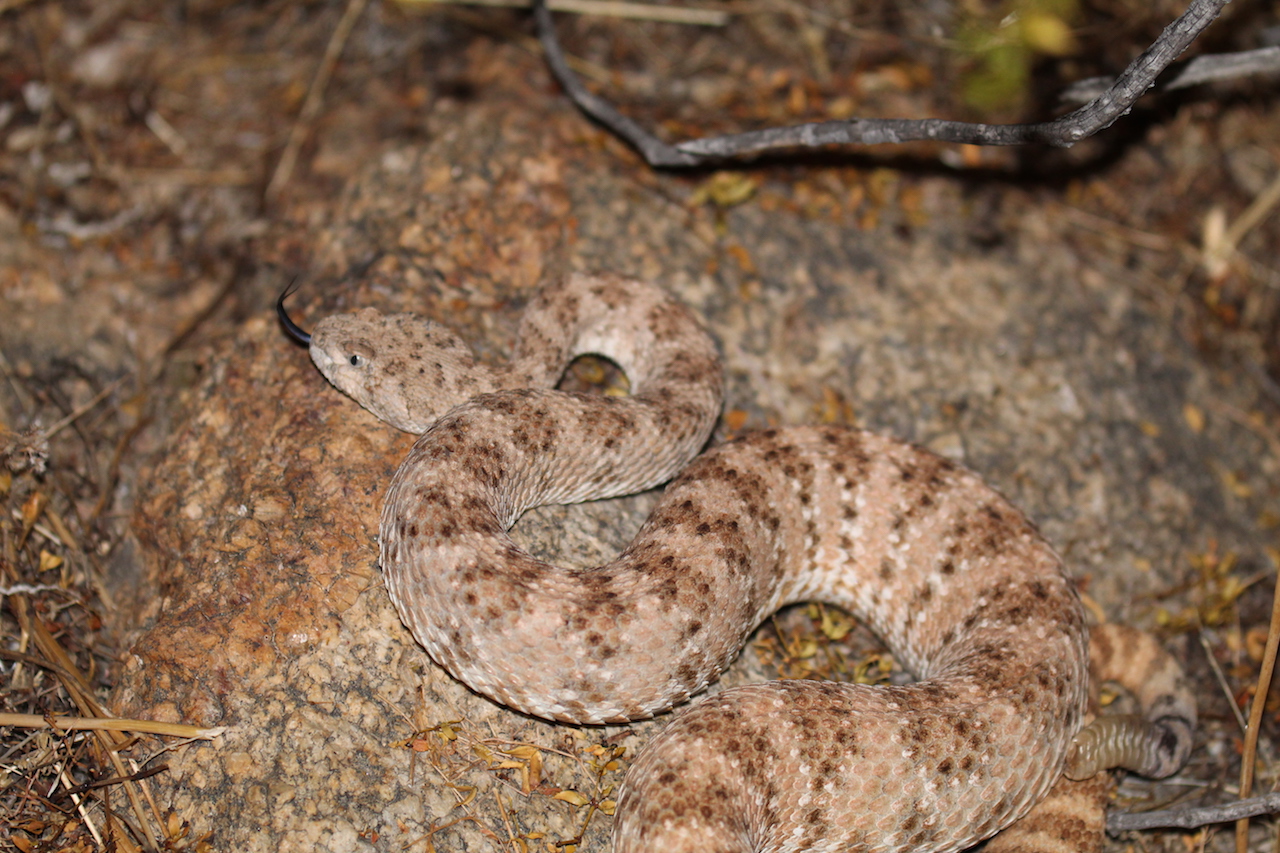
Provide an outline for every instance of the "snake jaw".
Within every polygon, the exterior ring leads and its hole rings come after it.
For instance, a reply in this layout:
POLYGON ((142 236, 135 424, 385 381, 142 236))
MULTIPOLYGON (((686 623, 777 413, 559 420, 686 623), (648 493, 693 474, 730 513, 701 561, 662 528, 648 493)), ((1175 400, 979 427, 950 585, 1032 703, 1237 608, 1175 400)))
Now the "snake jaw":
POLYGON ((276 302, 277 315, 283 327, 292 338, 303 345, 311 345, 311 335, 299 327, 289 316, 284 307, 284 301, 296 288, 296 278, 281 294, 276 302))

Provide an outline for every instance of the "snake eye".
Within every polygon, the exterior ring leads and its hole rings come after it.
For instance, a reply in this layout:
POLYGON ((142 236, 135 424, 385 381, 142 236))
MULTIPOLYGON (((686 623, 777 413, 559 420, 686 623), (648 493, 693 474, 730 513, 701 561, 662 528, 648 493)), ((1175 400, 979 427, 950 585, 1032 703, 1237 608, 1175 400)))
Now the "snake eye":
POLYGON ((364 341, 349 341, 344 348, 347 362, 354 368, 360 369, 367 367, 370 363, 374 355, 374 348, 364 341))

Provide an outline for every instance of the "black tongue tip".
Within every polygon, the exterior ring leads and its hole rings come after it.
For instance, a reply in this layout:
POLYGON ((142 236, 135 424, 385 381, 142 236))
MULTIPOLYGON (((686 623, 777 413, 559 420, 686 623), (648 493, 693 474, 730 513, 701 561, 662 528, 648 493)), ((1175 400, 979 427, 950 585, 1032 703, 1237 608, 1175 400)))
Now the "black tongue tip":
POLYGON ((296 288, 296 278, 280 295, 276 304, 277 314, 281 324, 291 337, 303 345, 309 345, 311 341, 311 335, 300 328, 289 316, 284 307, 284 301, 296 288))

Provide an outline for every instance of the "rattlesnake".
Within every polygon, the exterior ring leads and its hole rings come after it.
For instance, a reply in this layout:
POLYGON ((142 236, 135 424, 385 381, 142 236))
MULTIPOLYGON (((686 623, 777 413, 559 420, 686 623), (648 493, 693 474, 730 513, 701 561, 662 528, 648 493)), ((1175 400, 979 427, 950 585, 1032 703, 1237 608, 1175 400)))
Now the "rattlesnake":
MULTIPOLYGON (((1022 817, 1056 784, 1071 797, 1064 766, 1077 778, 1120 763, 1154 776, 1174 772, 1187 756, 1196 710, 1167 655, 1163 687, 1141 697, 1146 715, 1084 729, 1088 714, 1088 629, 1075 589, 1054 552, 1022 514, 970 471, 911 444, 853 428, 799 427, 766 430, 723 443, 684 466, 634 540, 615 561, 588 571, 568 571, 538 560, 516 547, 506 532, 528 507, 622 495, 655 486, 679 471, 707 442, 722 404, 722 381, 716 346, 687 308, 656 285, 612 276, 575 275, 536 294, 526 307, 510 364, 500 370, 479 365, 452 332, 407 314, 384 316, 371 309, 325 318, 309 337, 288 319, 280 296, 279 316, 331 382, 389 424, 421 435, 388 488, 381 521, 380 560, 388 590, 405 624, 434 660, 471 688, 511 708, 557 721, 590 725, 646 718, 687 700, 720 676, 761 620, 785 604, 819 598, 861 617, 920 680, 905 686, 860 686, 812 681, 779 681, 727 690, 685 709, 639 756, 626 773, 614 828, 614 851, 953 851, 972 845, 1022 817), (592 396, 551 390, 569 361, 580 353, 602 354, 620 365, 630 381, 629 397, 592 396)), ((1129 641, 1160 657, 1156 644, 1124 631, 1104 635, 1103 647, 1129 641)))

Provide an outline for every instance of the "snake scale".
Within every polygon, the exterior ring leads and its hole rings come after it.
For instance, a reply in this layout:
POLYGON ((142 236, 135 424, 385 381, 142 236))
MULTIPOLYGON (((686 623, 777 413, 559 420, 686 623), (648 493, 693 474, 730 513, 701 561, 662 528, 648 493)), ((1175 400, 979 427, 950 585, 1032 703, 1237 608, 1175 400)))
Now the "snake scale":
MULTIPOLYGON (((1152 641, 1145 646, 1165 675, 1141 700, 1144 715, 1089 721, 1089 630, 1074 586, 1055 553, 1025 516, 969 470, 911 444, 858 429, 796 426, 748 434, 702 452, 723 404, 721 369, 715 344, 687 307, 656 285, 609 275, 576 275, 540 290, 527 304, 510 361, 499 369, 479 364, 452 331, 408 314, 384 315, 370 309, 325 318, 307 336, 276 303, 281 318, 328 380, 387 423, 420 436, 387 490, 380 526, 380 566, 400 618, 435 661, 468 686, 504 705, 540 717, 581 725, 645 719, 686 701, 718 678, 762 620, 788 603, 818 600, 846 609, 870 626, 919 680, 901 687, 782 680, 726 690, 682 710, 627 770, 614 824, 614 853, 694 853, 754 851, 951 851, 966 848, 1014 822, 1075 779, 1118 764, 1155 776, 1173 773, 1187 757, 1196 710, 1177 669, 1152 641), (676 476, 632 543, 611 563, 586 571, 570 571, 536 559, 516 546, 506 531, 530 507, 612 497, 652 487, 676 476), (603 355, 623 368, 631 394, 610 398, 553 390, 569 361, 583 352, 603 355)), ((1122 632, 1102 635, 1104 648, 1146 636, 1122 632)))

